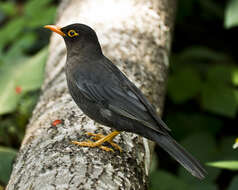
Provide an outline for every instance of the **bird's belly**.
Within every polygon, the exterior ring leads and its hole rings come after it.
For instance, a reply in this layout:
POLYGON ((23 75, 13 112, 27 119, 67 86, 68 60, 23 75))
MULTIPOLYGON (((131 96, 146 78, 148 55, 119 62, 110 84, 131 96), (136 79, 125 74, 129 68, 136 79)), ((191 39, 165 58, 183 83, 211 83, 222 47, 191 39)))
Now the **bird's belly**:
POLYGON ((73 93, 75 92, 70 91, 70 93, 72 97, 77 104, 80 109, 89 117, 95 121, 101 124, 112 128, 119 131, 133 131, 132 129, 131 122, 130 122, 125 118, 124 118, 109 110, 104 106, 102 104, 93 102, 88 100, 84 95, 79 92, 76 94, 73 93))
POLYGON ((83 93, 81 93, 79 89, 74 86, 73 88, 72 84, 73 85, 72 83, 68 83, 68 85, 69 91, 73 99, 81 110, 82 110, 84 114, 85 114, 92 119, 101 124, 111 127, 113 126, 113 122, 109 118, 111 114, 109 110, 104 109, 102 103, 101 105, 98 103, 92 101, 85 97, 83 93))

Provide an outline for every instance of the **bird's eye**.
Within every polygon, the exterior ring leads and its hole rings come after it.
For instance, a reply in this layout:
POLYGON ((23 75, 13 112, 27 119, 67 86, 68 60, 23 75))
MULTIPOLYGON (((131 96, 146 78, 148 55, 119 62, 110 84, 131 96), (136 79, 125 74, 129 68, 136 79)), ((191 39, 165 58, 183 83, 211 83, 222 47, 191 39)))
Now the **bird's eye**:
POLYGON ((68 32, 68 36, 71 37, 78 36, 79 34, 74 30, 69 30, 68 32))

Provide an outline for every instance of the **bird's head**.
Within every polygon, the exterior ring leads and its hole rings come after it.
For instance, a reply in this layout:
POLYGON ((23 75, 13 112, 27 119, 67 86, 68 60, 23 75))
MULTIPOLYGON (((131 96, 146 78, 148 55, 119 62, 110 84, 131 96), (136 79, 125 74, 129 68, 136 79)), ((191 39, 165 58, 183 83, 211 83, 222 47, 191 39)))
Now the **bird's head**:
POLYGON ((64 38, 68 53, 70 53, 72 51, 77 51, 77 52, 85 50, 88 51, 96 51, 94 50, 101 52, 101 48, 96 34, 94 30, 88 26, 83 24, 75 23, 77 24, 73 24, 63 27, 62 28, 54 25, 49 25, 43 26, 48 29, 49 29, 54 32, 55 32, 60 35, 64 38))

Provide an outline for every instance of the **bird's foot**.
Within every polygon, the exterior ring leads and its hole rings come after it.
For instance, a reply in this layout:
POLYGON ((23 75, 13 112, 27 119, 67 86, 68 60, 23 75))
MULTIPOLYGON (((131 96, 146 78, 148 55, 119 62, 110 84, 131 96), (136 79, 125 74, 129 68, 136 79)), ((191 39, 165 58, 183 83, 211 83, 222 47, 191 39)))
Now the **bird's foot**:
POLYGON ((86 133, 87 135, 92 136, 94 137, 92 139, 96 140, 96 142, 89 141, 85 142, 82 142, 72 141, 72 143, 79 146, 95 147, 99 146, 98 147, 105 151, 110 151, 114 152, 113 149, 110 148, 102 145, 104 142, 107 142, 111 144, 111 146, 112 146, 116 149, 117 149, 121 152, 122 152, 122 148, 120 146, 113 142, 112 141, 115 136, 119 134, 119 132, 117 131, 115 131, 111 133, 106 136, 105 136, 101 134, 86 133))
POLYGON ((109 151, 108 152, 110 151, 113 152, 115 151, 111 148, 101 145, 97 145, 97 143, 96 142, 88 141, 90 140, 81 142, 76 141, 72 141, 72 143, 79 146, 94 147, 98 146, 100 148, 105 151, 109 151))
MULTIPOLYGON (((93 136, 92 139, 97 141, 98 140, 99 140, 105 137, 103 134, 96 134, 88 132, 86 134, 90 136, 93 136)), ((121 152, 122 152, 122 148, 117 144, 112 141, 113 139, 107 140, 107 142, 113 147, 121 152)))

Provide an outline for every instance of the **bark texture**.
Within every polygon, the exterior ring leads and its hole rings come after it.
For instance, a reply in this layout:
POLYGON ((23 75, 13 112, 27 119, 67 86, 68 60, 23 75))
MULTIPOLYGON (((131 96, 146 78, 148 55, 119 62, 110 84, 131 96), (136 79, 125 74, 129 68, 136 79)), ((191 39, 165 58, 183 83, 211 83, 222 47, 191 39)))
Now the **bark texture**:
MULTIPOLYGON (((94 189, 147 189, 147 182, 152 150, 149 141, 134 134, 123 132, 114 139, 123 149, 122 153, 116 152, 105 152, 98 148, 77 147, 69 142, 73 140, 82 141, 88 139, 84 132, 99 132, 105 134, 109 133, 111 129, 96 123, 83 114, 72 100, 68 92, 64 71, 66 49, 62 38, 57 35, 52 34, 49 50, 49 56, 46 68, 46 74, 41 96, 29 124, 8 185, 7 190, 33 190, 94 189), (55 120, 62 120, 63 122, 54 127, 50 124, 55 120)), ((164 99, 168 62, 168 57, 171 41, 171 31, 173 20, 174 0, 72 0, 61 2, 58 13, 57 25, 64 26, 73 23, 84 23, 94 28, 98 35, 104 54, 108 57, 141 89, 157 109, 160 115, 164 99)))

